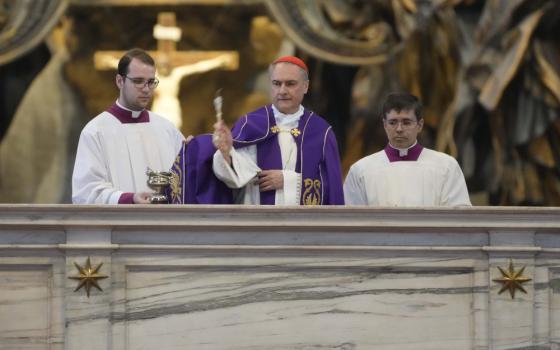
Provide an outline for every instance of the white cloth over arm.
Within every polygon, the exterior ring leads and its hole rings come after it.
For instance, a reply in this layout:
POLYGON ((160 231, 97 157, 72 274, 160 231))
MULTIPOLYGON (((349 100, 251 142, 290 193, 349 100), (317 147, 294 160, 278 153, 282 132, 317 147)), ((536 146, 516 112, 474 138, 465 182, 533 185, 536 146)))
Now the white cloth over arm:
POLYGON ((460 168, 455 159, 443 153, 424 148, 417 161, 404 161, 390 162, 384 151, 379 152, 361 159, 352 166, 346 178, 344 185, 345 202, 349 205, 394 206, 467 206, 471 205, 464 177, 460 168))
POLYGON ((147 179, 146 171, 148 167, 156 171, 168 171, 171 167, 176 156, 181 148, 184 137, 170 122, 159 116, 150 112, 150 122, 144 123, 122 123, 115 117, 107 112, 103 112, 88 123, 81 133, 77 152, 72 181, 72 195, 73 203, 80 204, 117 204, 120 197, 124 192, 151 192, 146 183, 147 179))

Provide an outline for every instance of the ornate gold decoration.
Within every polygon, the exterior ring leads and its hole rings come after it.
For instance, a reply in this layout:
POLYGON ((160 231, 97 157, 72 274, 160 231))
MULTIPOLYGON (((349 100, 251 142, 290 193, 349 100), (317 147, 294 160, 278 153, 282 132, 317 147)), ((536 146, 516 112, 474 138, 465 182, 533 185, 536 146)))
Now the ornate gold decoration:
POLYGON ((321 181, 316 179, 307 178, 304 179, 304 183, 303 204, 306 205, 321 205, 321 181))
POLYGON ((275 125, 271 127, 270 130, 272 133, 276 133, 275 134, 280 132, 280 128, 276 125, 275 125))
POLYGON ((507 271, 498 266, 498 268, 502 274, 502 278, 493 279, 494 282, 498 282, 504 284, 498 293, 499 294, 503 293, 505 290, 509 290, 512 300, 515 296, 515 291, 518 289, 526 294, 526 291, 521 284, 533 280, 530 278, 528 278, 522 275, 525 268, 524 266, 516 272, 514 269, 513 264, 510 258, 509 266, 507 271))
POLYGON ((301 132, 298 128, 294 128, 290 130, 290 132, 294 137, 298 137, 301 133, 301 132))
POLYGON ((172 169, 170 182, 171 194, 170 203, 182 203, 182 186, 181 188, 182 177, 184 176, 183 171, 181 164, 181 154, 178 154, 172 167, 172 169))
POLYGON ((148 200, 153 204, 169 204, 169 199, 167 195, 168 189, 171 184, 172 173, 165 171, 153 171, 148 167, 146 171, 146 175, 148 176, 147 185, 155 192, 148 196, 148 200))
POLYGON ((104 263, 100 263, 96 268, 92 268, 89 256, 84 267, 83 267, 74 262, 74 264, 80 273, 80 276, 71 276, 67 278, 71 279, 75 279, 80 281, 74 292, 79 290, 85 286, 87 296, 89 299, 91 287, 96 287, 99 291, 103 291, 101 287, 98 285, 97 280, 102 279, 110 277, 109 276, 97 273, 103 264, 104 263))

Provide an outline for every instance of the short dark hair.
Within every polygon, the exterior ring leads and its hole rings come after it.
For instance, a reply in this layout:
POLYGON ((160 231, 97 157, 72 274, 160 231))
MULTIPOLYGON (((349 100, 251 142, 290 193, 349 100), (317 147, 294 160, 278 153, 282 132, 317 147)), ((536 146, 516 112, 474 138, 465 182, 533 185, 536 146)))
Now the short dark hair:
POLYGON ((411 94, 407 93, 390 93, 386 98, 383 104, 382 109, 382 118, 385 119, 387 115, 391 110, 395 110, 396 112, 407 111, 414 111, 417 121, 422 120, 422 105, 419 99, 415 96, 411 94))
POLYGON ((133 48, 125 53, 123 57, 119 60, 118 67, 118 74, 125 77, 128 73, 128 69, 131 61, 135 58, 146 64, 150 65, 155 67, 155 62, 151 56, 145 51, 141 49, 137 48, 133 48))

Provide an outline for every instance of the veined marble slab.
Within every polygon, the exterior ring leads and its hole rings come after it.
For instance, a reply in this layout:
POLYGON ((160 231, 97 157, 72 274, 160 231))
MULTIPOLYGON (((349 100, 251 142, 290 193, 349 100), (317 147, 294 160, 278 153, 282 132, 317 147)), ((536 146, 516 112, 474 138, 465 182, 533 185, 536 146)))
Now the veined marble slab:
POLYGON ((181 349, 251 350, 382 349, 560 350, 560 208, 366 208, 326 207, 322 208, 237 206, 142 206, 0 205, 0 350, 46 349, 51 350, 176 350, 181 349), (67 278, 78 274, 75 263, 83 266, 88 258, 109 278, 98 281, 102 291, 92 288, 88 298, 83 289, 75 291, 78 281, 67 278), (524 275, 531 279, 523 285, 527 293, 517 291, 513 300, 507 291, 498 295, 501 285, 493 280, 501 276, 498 267, 506 269, 511 260, 516 271, 524 267, 524 275))
MULTIPOLYGON (((560 268, 549 269, 550 283, 549 281, 550 289, 550 335, 551 341, 557 344, 557 348, 560 348, 560 268)), ((560 266, 560 261, 557 261, 556 266, 560 266)))
POLYGON ((349 260, 322 257, 302 263, 280 263, 256 258, 259 264, 252 265, 239 258, 221 259, 213 257, 204 266, 200 262, 173 260, 166 261, 167 265, 128 265, 126 270, 125 289, 125 312, 118 321, 125 323, 127 349, 134 350, 161 348, 161 340, 165 338, 165 349, 374 349, 473 349, 474 324, 473 295, 485 292, 485 286, 475 286, 472 266, 455 266, 449 261, 445 267, 433 267, 434 260, 422 265, 422 259, 402 261, 392 266, 374 266, 380 262, 369 259, 349 260))
POLYGON ((0 349, 48 349, 49 313, 49 301, 48 297, 49 289, 49 271, 46 267, 34 266, 34 270, 19 265, 9 266, 0 266, 0 322, 2 326, 0 332, 0 349))
POLYGON ((60 270, 52 267, 52 259, 36 258, 34 262, 27 258, 4 258, 0 257, 0 350, 32 350, 47 349, 51 350, 63 348, 62 332, 61 327, 62 313, 59 283, 61 279, 60 270))

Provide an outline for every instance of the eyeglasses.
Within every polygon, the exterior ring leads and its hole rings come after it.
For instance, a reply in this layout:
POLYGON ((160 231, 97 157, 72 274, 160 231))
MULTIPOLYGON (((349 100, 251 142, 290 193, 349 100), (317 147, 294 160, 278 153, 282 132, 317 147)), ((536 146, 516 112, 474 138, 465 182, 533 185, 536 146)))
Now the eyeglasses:
POLYGON ((146 80, 142 78, 132 78, 125 75, 123 76, 126 80, 128 78, 133 84, 136 88, 141 89, 142 89, 147 85, 149 89, 153 90, 154 89, 158 86, 160 80, 156 79, 152 79, 146 80))
POLYGON ((397 128, 399 124, 400 124, 403 129, 410 128, 417 124, 417 120, 407 119, 392 119, 388 120, 386 119, 384 120, 387 125, 392 128, 397 128))

